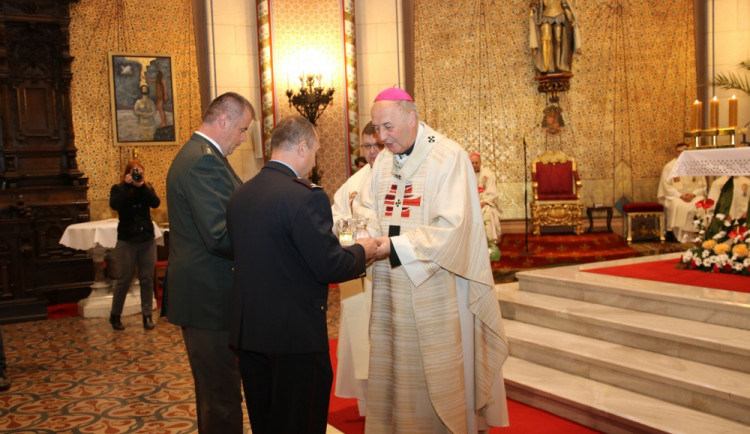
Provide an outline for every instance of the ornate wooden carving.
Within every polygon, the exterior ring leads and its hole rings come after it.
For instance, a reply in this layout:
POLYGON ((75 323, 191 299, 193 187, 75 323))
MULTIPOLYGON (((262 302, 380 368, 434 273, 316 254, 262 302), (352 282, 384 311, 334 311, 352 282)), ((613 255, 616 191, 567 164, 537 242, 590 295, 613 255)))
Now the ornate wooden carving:
POLYGON ((78 168, 72 125, 70 94, 72 56, 69 51, 69 5, 78 0, 0 0, 0 225, 0 323, 46 317, 46 302, 68 301, 84 295, 93 278, 91 262, 84 253, 61 247, 58 242, 65 228, 70 224, 89 220, 89 203, 87 199, 87 180, 78 168))

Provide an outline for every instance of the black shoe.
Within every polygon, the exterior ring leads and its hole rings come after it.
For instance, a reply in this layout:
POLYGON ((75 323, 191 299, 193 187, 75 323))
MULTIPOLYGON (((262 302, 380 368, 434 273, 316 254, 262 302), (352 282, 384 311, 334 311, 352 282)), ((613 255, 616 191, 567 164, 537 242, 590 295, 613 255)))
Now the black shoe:
POLYGON ((667 231, 666 233, 666 237, 665 237, 667 242, 677 243, 678 241, 672 231, 667 231))
POLYGON ((121 322, 121 317, 122 316, 118 315, 111 314, 109 320, 114 330, 124 330, 125 328, 121 322))
POLYGON ((152 330, 156 327, 152 319, 152 315, 143 315, 143 326, 145 330, 152 330))
POLYGON ((0 391, 4 391, 9 390, 11 385, 11 381, 8 377, 5 369, 1 370, 0 371, 0 391))

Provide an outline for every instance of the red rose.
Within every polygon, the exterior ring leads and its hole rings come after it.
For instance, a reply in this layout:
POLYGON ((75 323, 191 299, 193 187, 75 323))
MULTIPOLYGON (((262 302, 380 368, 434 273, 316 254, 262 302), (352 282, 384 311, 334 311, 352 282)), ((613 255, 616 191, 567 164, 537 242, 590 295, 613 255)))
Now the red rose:
POLYGON ((732 270, 732 266, 729 264, 725 264, 723 268, 724 271, 727 272, 731 272, 732 270))
POLYGON ((719 266, 715 264, 712 268, 711 272, 716 272, 716 273, 720 272, 720 270, 719 266))

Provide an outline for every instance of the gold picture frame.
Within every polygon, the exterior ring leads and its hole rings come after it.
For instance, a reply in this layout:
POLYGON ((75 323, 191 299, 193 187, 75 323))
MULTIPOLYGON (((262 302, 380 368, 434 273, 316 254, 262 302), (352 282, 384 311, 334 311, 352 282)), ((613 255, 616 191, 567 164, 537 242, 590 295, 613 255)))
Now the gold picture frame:
POLYGON ((154 54, 110 52, 108 56, 113 141, 116 146, 169 145, 177 145, 178 130, 173 80, 172 56, 165 54, 154 54))

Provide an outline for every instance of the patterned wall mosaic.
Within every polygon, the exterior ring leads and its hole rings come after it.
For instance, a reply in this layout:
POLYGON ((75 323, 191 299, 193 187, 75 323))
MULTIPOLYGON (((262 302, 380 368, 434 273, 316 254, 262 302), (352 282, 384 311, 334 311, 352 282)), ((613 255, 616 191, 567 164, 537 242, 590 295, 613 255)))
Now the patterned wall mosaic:
POLYGON ((316 123, 321 147, 317 155, 317 164, 323 175, 320 182, 330 197, 347 178, 348 147, 347 142, 347 125, 345 119, 345 60, 343 46, 343 14, 340 0, 285 0, 272 2, 271 24, 277 120, 297 112, 289 106, 285 92, 289 86, 296 92, 299 88, 299 76, 304 70, 305 74, 322 74, 322 85, 326 88, 333 86, 336 91, 332 102, 316 123))
POLYGON ((604 2, 577 1, 573 3, 582 35, 582 54, 574 59, 571 88, 559 98, 566 126, 560 135, 550 136, 540 127, 547 98, 538 91, 529 45, 529 0, 450 2, 438 0, 416 0, 415 5, 415 96, 421 107, 421 117, 433 127, 455 139, 471 152, 481 152, 484 166, 489 166, 496 172, 506 219, 523 218, 524 160, 524 137, 527 144, 528 161, 547 150, 561 150, 575 157, 584 183, 584 202, 611 204, 623 196, 633 200, 655 200, 655 186, 663 165, 671 158, 674 143, 681 141, 690 121, 689 107, 696 94, 693 12, 692 0, 676 0, 668 3, 658 0, 624 0, 604 2))
MULTIPOLYGON (((110 216, 108 202, 110 186, 120 181, 124 167, 131 158, 134 148, 114 146, 112 136, 108 51, 172 55, 173 85, 179 129, 177 143, 184 143, 200 124, 201 110, 191 5, 191 0, 175 0, 163 2, 147 2, 132 0, 81 0, 71 5, 70 45, 72 55, 75 59, 72 66, 73 78, 71 89, 72 114, 79 167, 90 180, 88 197, 92 204, 92 220, 110 216)), ((145 166, 147 179, 153 184, 158 195, 164 200, 166 172, 180 145, 167 146, 139 146, 139 159, 145 166)), ((153 213, 155 221, 166 221, 164 204, 153 213)))

